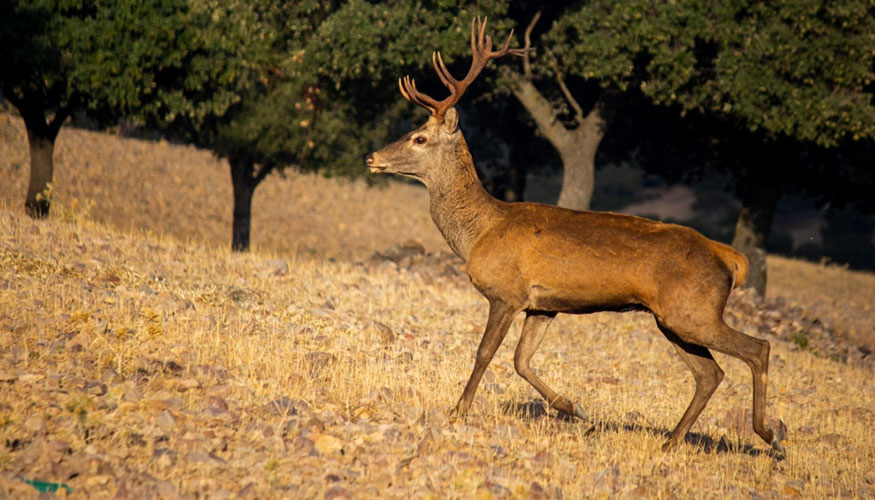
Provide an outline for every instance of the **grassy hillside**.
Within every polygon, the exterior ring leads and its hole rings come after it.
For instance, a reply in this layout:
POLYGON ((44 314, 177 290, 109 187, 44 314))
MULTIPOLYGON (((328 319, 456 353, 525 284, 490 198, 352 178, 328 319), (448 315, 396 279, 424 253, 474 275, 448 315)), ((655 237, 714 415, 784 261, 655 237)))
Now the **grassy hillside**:
MULTIPOLYGON (((602 314, 556 319, 533 363, 542 378, 589 410, 590 423, 560 420, 513 370, 512 355, 522 321, 517 321, 484 378, 470 416, 459 422, 447 418, 467 379, 485 321, 486 303, 445 258, 433 255, 370 260, 370 255, 412 237, 432 252, 444 247, 428 219, 423 191, 407 185, 378 190, 306 176, 271 179, 256 195, 258 217, 255 223, 255 251, 245 256, 227 253, 226 170, 207 153, 182 147, 123 140, 89 132, 63 130, 59 150, 57 208, 48 221, 31 221, 19 208, 25 156, 6 126, 0 144, 3 206, 0 220, 0 497, 31 497, 37 491, 21 479, 66 483, 76 498, 230 498, 702 498, 865 498, 875 496, 875 399, 871 363, 832 361, 785 339, 810 322, 811 305, 758 307, 746 293, 735 293, 726 318, 736 326, 773 342, 769 414, 788 426, 787 460, 775 460, 749 427, 750 373, 740 361, 715 354, 727 376, 681 449, 665 454, 659 448, 693 395, 692 377, 646 313, 602 314)), ((872 287, 872 276, 778 259, 772 283, 783 273, 800 279, 787 285, 812 304, 829 299, 833 280, 860 293, 872 287)))
MULTIPOLYGON (((55 208, 63 214, 82 216, 121 230, 143 231, 218 248, 229 248, 231 235, 231 184, 227 163, 204 150, 158 142, 128 139, 67 127, 61 130, 56 147, 55 208)), ((407 239, 415 239, 430 251, 449 250, 429 218, 427 194, 421 187, 404 183, 369 189, 364 182, 339 181, 290 172, 286 177, 271 175, 256 191, 254 198, 252 244, 254 250, 296 257, 314 256, 360 261, 407 239)), ((875 275, 771 256, 769 262, 769 299, 784 297, 790 305, 806 310, 810 316, 826 320, 841 334, 875 348, 875 275)), ((19 117, 0 112, 0 202, 16 207, 23 203, 29 166, 25 129, 19 117)))

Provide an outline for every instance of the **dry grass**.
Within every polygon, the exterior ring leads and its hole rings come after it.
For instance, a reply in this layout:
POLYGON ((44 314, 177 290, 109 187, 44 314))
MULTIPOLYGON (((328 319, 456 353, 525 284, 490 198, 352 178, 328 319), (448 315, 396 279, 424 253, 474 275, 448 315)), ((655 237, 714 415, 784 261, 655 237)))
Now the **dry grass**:
MULTIPOLYGON (((19 199, 22 171, 0 189, 7 203, 0 215, 0 496, 34 495, 21 478, 67 483, 77 498, 211 496, 322 498, 709 498, 746 497, 865 498, 875 496, 875 389, 870 368, 827 361, 773 338, 769 412, 789 426, 788 459, 776 462, 742 421, 751 398, 749 370, 739 361, 716 355, 727 376, 693 430, 689 444, 667 455, 659 450, 665 433, 676 423, 693 393, 692 377, 646 314, 605 314, 557 318, 533 363, 547 382, 585 406, 597 428, 544 413, 533 390, 513 370, 511 360, 520 325, 517 321, 486 375, 469 418, 455 423, 446 419, 469 374, 485 318, 485 301, 466 282, 429 267, 399 268, 390 262, 354 262, 411 236, 433 249, 443 247, 427 216, 422 190, 406 185, 377 190, 305 176, 271 180, 260 189, 255 202, 277 207, 270 217, 255 219, 256 252, 236 256, 224 250, 228 232, 223 205, 230 195, 224 168, 203 152, 64 129, 59 147, 58 202, 50 220, 34 222, 21 214, 19 199), (280 243, 300 227, 282 217, 315 222, 295 244, 280 243), (160 164, 180 183, 160 179, 160 164), (89 212, 72 198, 95 200, 89 212), (526 405, 531 416, 505 411, 526 405), (82 161, 91 166, 73 175, 70 170, 82 161), (336 261, 308 256, 312 252, 342 258, 336 261), (96 182, 103 175, 122 184, 96 182), (345 232, 327 231, 347 223, 345 232), (128 153, 142 150, 142 161, 128 153)), ((1 143, 0 176, 14 170, 3 153, 22 149, 24 144, 1 143)), ((780 261, 790 275, 809 272, 790 261, 780 261)))

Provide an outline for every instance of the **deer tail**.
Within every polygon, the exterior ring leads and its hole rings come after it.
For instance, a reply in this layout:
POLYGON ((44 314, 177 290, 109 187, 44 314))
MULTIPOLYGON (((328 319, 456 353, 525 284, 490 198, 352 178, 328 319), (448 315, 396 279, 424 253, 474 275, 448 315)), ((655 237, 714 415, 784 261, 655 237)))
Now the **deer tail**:
POLYGON ((712 248, 718 256, 726 265, 732 275, 732 284, 731 289, 741 286, 747 278, 749 267, 748 259, 741 253, 729 246, 721 243, 712 241, 712 248))

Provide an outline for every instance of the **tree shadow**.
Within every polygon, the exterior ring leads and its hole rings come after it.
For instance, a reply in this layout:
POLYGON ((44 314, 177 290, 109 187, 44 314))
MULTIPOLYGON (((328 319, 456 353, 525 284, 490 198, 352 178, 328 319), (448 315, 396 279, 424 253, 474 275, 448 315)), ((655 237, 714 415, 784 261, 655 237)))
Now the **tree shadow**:
MULTIPOLYGON (((683 439, 685 443, 695 447, 705 454, 743 454, 753 457, 767 455, 777 460, 783 460, 783 457, 772 449, 765 450, 757 448, 750 444, 732 443, 723 435, 717 440, 707 435, 695 432, 688 432, 683 439)), ((523 420, 535 421, 546 418, 559 422, 574 422, 579 421, 575 417, 550 410, 543 400, 531 400, 526 402, 506 401, 501 405, 504 414, 517 417, 523 420)), ((596 422, 591 419, 584 423, 590 426, 584 433, 584 437, 590 437, 602 432, 646 432, 658 437, 667 439, 670 434, 670 430, 658 427, 643 425, 638 423, 602 422, 596 422)))

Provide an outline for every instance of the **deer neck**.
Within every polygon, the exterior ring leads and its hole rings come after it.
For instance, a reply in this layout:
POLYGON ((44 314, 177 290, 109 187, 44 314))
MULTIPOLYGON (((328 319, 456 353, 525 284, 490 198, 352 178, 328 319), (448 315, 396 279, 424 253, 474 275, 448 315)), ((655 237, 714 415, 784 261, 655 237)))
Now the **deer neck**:
POLYGON ((430 179, 427 185, 430 197, 430 212, 434 222, 452 250, 461 258, 466 261, 470 248, 479 236, 489 228, 498 215, 498 206, 500 202, 487 193, 476 174, 472 158, 463 137, 458 148, 440 167, 440 175, 430 179))

